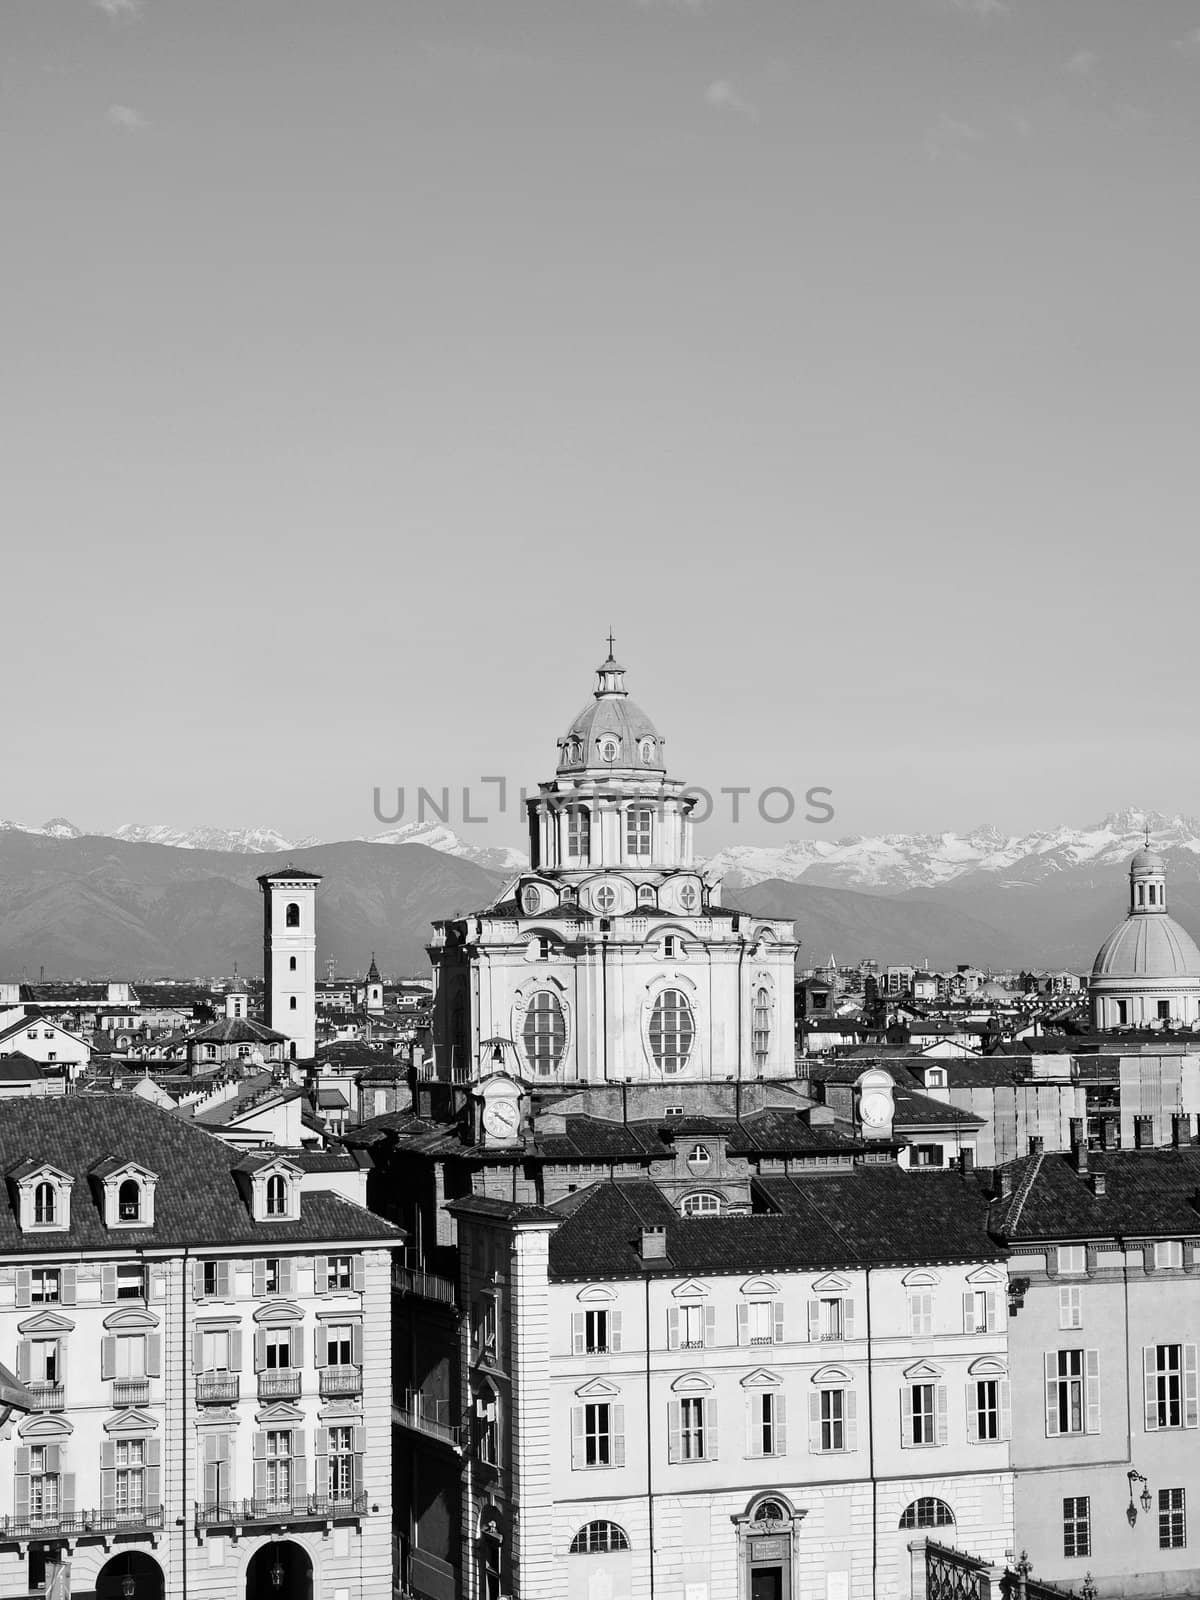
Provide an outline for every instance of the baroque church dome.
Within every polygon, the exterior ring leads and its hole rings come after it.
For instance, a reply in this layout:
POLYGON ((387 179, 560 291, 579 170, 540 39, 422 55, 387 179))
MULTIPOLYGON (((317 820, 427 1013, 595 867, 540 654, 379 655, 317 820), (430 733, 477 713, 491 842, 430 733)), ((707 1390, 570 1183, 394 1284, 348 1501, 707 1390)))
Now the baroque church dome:
POLYGON ((1156 917, 1129 915, 1107 938, 1096 956, 1092 971, 1092 978, 1181 978, 1200 979, 1200 949, 1185 929, 1172 918, 1165 915, 1156 917))
POLYGON ((1196 1027, 1200 1022, 1200 949, 1190 934, 1167 913, 1166 861, 1146 843, 1131 859, 1129 870, 1129 907, 1127 916, 1104 941, 1094 961, 1089 985, 1093 1024, 1099 1028, 1126 1027, 1196 1027))
POLYGON ((614 771, 664 773, 663 741, 647 714, 632 700, 624 686, 624 668, 613 658, 611 636, 609 656, 597 669, 597 680, 592 700, 577 714, 564 736, 558 740, 559 754, 558 775, 569 775, 614 771))

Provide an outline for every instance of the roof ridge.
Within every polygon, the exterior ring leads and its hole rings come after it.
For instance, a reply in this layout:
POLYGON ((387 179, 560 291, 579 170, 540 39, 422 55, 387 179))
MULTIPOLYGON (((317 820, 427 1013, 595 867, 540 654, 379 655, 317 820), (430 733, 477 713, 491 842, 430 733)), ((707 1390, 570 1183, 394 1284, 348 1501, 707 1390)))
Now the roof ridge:
POLYGON ((1005 1222, 1006 1230, 1012 1230, 1018 1224, 1023 1207, 1031 1191, 1045 1159, 1045 1152, 1039 1152, 1032 1159, 1024 1177, 1015 1194, 1005 1222))

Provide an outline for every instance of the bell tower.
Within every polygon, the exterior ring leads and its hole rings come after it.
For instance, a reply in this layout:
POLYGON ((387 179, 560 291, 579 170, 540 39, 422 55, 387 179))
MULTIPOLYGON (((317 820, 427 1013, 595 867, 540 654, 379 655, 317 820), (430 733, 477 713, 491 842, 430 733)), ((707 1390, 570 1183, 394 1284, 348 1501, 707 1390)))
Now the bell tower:
POLYGON ((309 1059, 315 1054, 316 896, 322 874, 290 866, 258 878, 264 897, 264 981, 268 1027, 290 1039, 289 1059, 309 1059))

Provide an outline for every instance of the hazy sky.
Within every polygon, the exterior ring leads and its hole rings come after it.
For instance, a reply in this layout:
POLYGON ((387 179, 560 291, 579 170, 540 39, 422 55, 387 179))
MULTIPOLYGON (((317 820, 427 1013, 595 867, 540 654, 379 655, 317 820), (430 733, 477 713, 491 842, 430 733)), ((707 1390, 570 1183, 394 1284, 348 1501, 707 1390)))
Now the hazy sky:
MULTIPOLYGON (((371 789, 548 776, 557 736, 585 698, 611 622, 636 695, 660 724, 674 769, 699 783, 831 787, 838 815, 829 829, 721 828, 711 842, 813 833, 1082 822, 1125 802, 1200 812, 1195 646, 1200 309, 1200 7, 1188 0, 250 0, 4 0, 0 8, 4 333, 0 356, 0 499, 7 597, 0 646, 9 729, 0 816, 107 826, 124 820, 250 824, 335 836, 375 831, 371 789)), ((520 837, 515 818, 473 838, 520 837)))

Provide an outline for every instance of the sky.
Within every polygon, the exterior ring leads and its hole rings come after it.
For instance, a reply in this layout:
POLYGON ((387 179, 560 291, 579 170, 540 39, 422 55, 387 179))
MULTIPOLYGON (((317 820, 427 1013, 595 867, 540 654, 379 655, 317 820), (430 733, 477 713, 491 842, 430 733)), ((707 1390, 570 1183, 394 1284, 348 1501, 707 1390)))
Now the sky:
POLYGON ((108 828, 124 821, 273 826, 293 837, 375 833, 374 792, 452 789, 451 822, 474 843, 520 842, 518 811, 480 804, 482 775, 530 785, 553 772, 556 739, 586 699, 611 625, 632 692, 664 733, 672 771, 708 788, 786 789, 798 802, 786 825, 718 809, 706 834, 713 845, 866 832, 1083 824, 1123 804, 1200 813, 1200 751, 1195 734, 1196 442, 1200 388, 1200 6, 1188 0, 192 0, 5 0, 0 10, 5 332, 0 368, 0 505, 7 597, 0 649, 10 728, 0 816, 108 828), (831 790, 832 819, 806 825, 804 791, 831 790))

